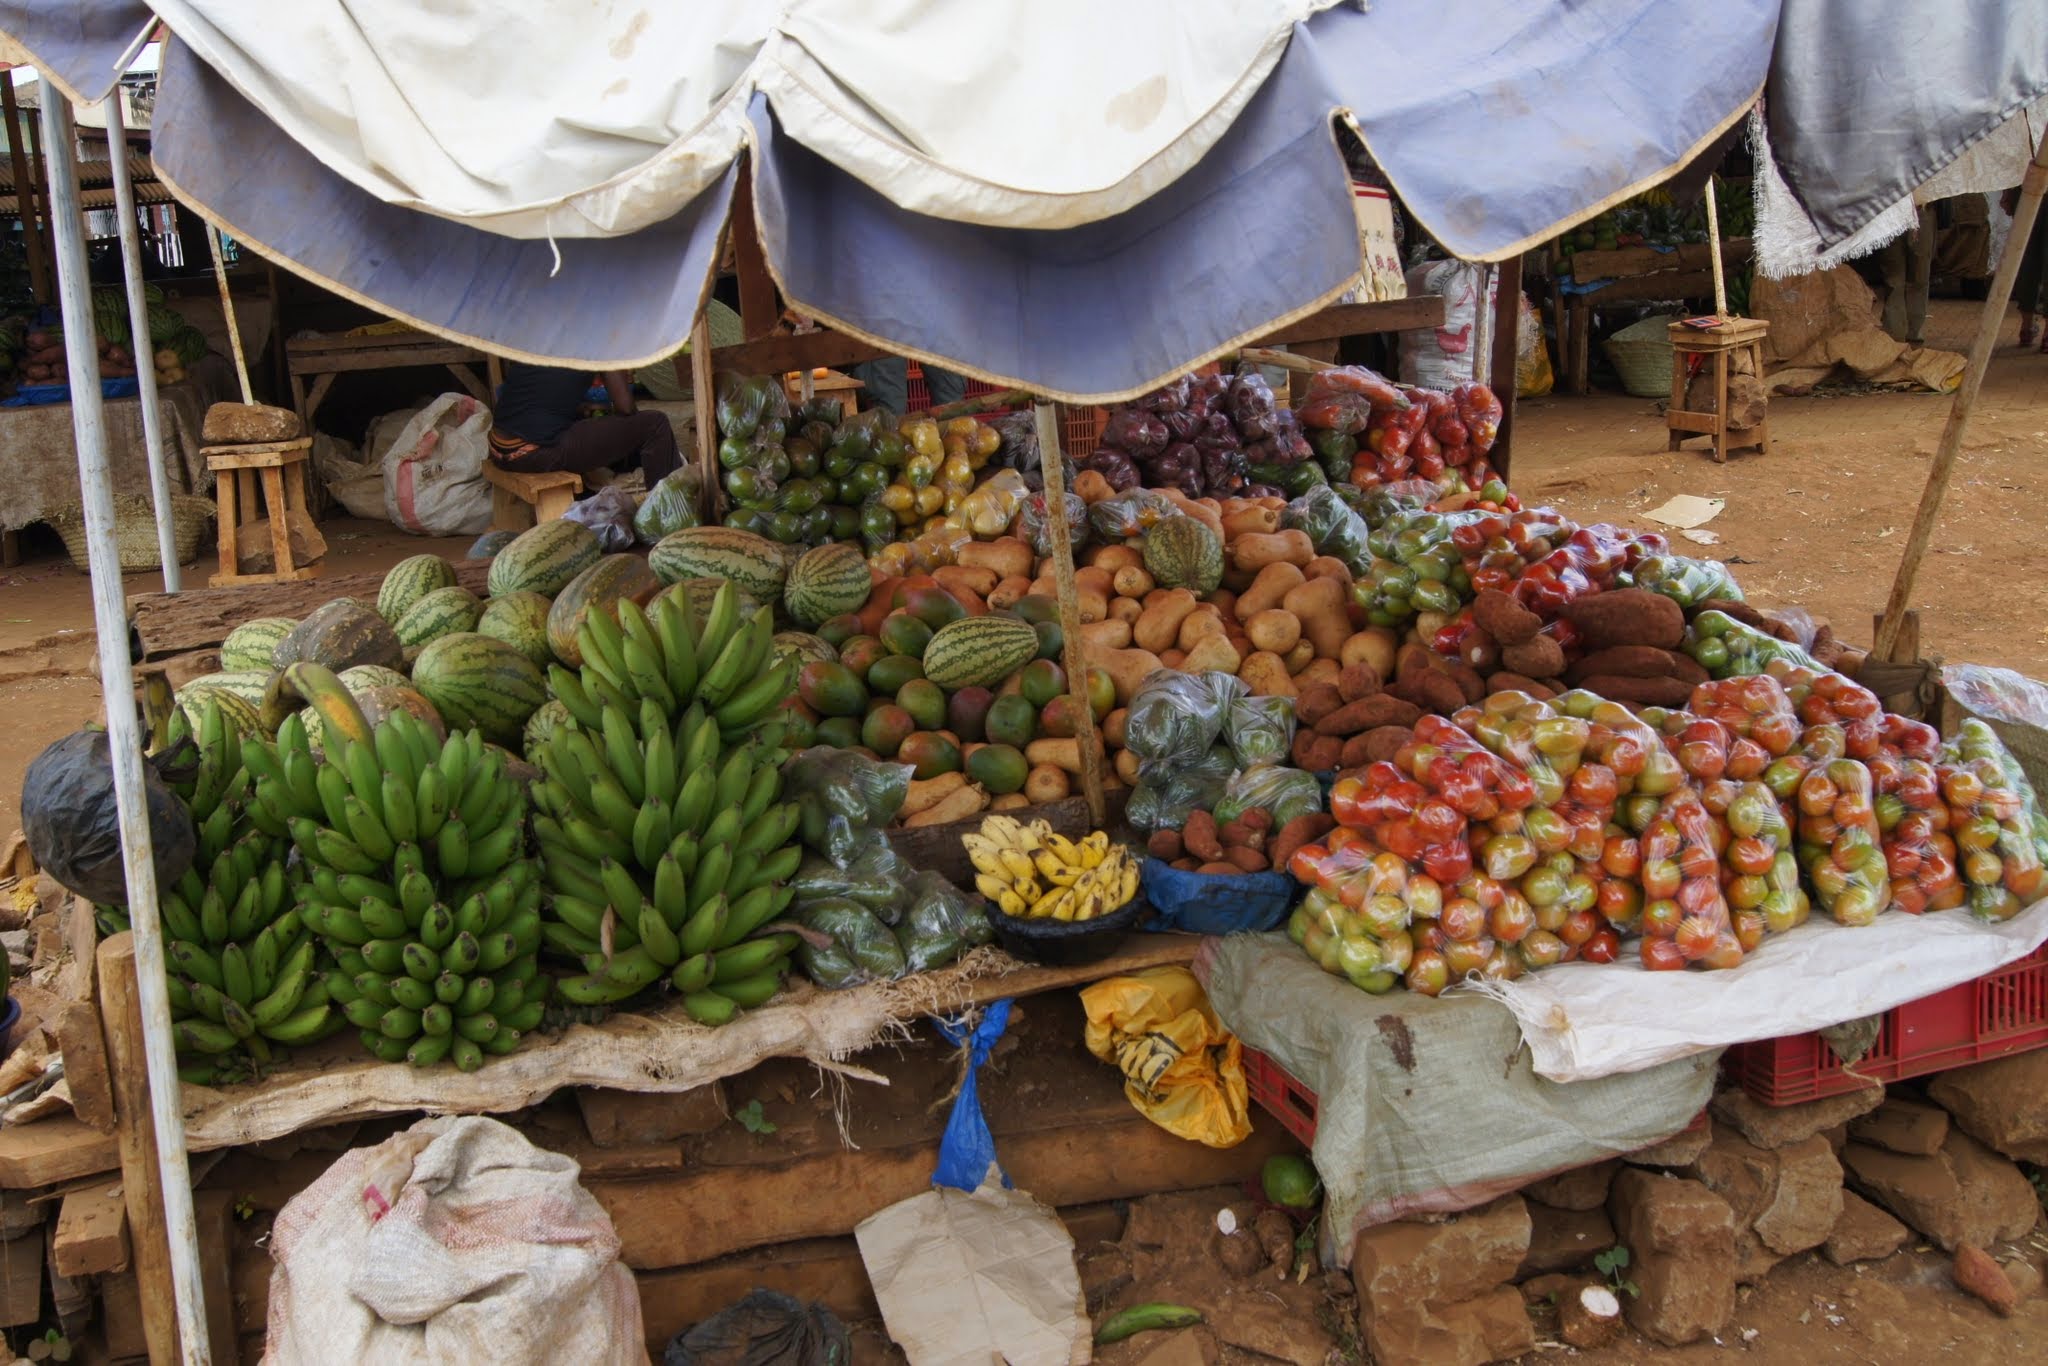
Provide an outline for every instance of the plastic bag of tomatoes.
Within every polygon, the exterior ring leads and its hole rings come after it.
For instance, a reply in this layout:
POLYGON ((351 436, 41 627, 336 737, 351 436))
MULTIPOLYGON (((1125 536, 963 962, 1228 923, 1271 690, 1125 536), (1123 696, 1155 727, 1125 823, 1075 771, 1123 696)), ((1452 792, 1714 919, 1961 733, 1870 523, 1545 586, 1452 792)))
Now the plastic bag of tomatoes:
POLYGON ((1950 909, 1962 905, 1966 896, 1956 868, 1956 846, 1950 835, 1951 814, 1944 796, 1941 772, 1935 762, 1882 751, 1868 761, 1874 794, 1873 807, 1885 856, 1890 893, 1889 909, 1911 914, 1950 909))
POLYGON ((1440 955, 1418 978, 1415 974, 1413 924, 1437 920, 1444 901, 1440 884, 1393 854, 1378 849, 1356 831, 1338 829, 1322 842, 1301 846, 1290 860, 1289 871, 1310 887, 1288 921, 1288 936, 1324 969, 1375 995, 1388 991, 1406 976, 1411 988, 1434 994, 1447 983, 1440 955))
POLYGON ((1811 905, 1799 875, 1792 824, 1774 793, 1760 781, 1739 784, 1724 811, 1718 813, 1730 835, 1721 859, 1725 878, 1724 892, 1734 933, 1745 952, 1753 951, 1766 933, 1783 933, 1807 921, 1811 905))
POLYGON ((2048 891, 2038 802, 2018 766, 1988 724, 1973 718, 1965 720, 1943 753, 1942 786, 1961 877, 1972 914, 1982 919, 2005 921, 2048 891))
POLYGON ((1707 811, 1695 790, 1683 787, 1665 797, 1640 833, 1640 879, 1644 903, 1639 917, 1641 962, 1651 970, 1679 970, 1691 966, 1713 969, 1733 967, 1745 956, 1720 885, 1722 847, 1726 832, 1707 811))
POLYGON ((1874 792, 1869 768, 1860 760, 1847 757, 1840 748, 1842 727, 1816 726, 1808 729, 1806 743, 1818 761, 1801 779, 1797 790, 1798 834, 1802 862, 1818 904, 1840 925, 1868 925, 1891 903, 1890 878, 1874 808, 1874 792))

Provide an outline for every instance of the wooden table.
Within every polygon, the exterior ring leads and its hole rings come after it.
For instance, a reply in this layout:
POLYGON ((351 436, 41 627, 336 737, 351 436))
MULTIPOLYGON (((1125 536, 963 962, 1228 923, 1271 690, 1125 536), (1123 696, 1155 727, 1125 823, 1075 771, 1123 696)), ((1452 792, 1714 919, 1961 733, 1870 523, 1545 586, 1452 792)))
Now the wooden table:
MULTIPOLYGON (((1714 297, 1714 284, 1707 243, 1687 243, 1667 252, 1648 247, 1577 251, 1570 257, 1573 278, 1609 281, 1595 290, 1574 294, 1564 293, 1555 274, 1552 278, 1552 300, 1559 343, 1559 366, 1565 391, 1579 395, 1589 391, 1589 353, 1594 311, 1626 303, 1714 297)), ((1723 242, 1724 258, 1730 270, 1746 264, 1752 255, 1749 238, 1733 238, 1723 242)))
POLYGON ((422 332, 405 333, 355 336, 331 335, 289 339, 286 343, 287 364, 294 406, 310 431, 314 415, 339 373, 444 365, 470 394, 489 407, 502 377, 501 362, 493 354, 422 332), (488 383, 472 368, 479 362, 485 365, 488 383))

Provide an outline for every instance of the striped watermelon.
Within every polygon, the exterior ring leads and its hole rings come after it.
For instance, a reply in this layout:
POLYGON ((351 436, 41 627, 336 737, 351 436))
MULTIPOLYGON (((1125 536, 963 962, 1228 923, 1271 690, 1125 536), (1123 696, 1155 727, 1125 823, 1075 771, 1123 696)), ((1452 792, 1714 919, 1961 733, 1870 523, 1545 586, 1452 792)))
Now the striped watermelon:
POLYGON ((467 550, 465 558, 473 560, 482 559, 487 560, 494 557, 517 537, 518 532, 510 530, 493 530, 480 535, 467 550))
POLYGON ((177 697, 182 703, 190 695, 206 691, 229 692, 261 708, 273 671, 266 667, 261 669, 243 670, 226 670, 199 676, 190 680, 177 691, 177 697))
POLYGON ((501 744, 515 744, 527 719, 548 699, 545 680, 539 669, 518 649, 504 641, 470 632, 442 636, 424 646, 414 664, 412 685, 432 703, 450 729, 476 728, 487 738, 501 744))
POLYGON ((788 570, 788 562, 777 543, 753 533, 726 527, 688 527, 664 537, 649 553, 648 562, 659 582, 669 584, 698 577, 733 581, 739 589, 763 603, 773 603, 780 598, 788 570))
POLYGON ((284 617, 264 617, 245 622, 229 633, 221 648, 221 666, 224 671, 270 671, 277 644, 299 623, 295 619, 284 617))
POLYGON ((554 657, 548 642, 546 626, 551 603, 548 598, 536 593, 517 591, 493 599, 486 605, 474 628, 478 633, 506 641, 518 648, 543 669, 554 657))
POLYGON ((457 580, 454 568, 437 555, 426 553, 405 558, 387 572, 378 594, 376 610, 386 621, 396 626, 414 604, 434 591, 454 586, 457 580))
POLYGON ((1159 585, 1168 588, 1189 588, 1199 597, 1218 588, 1223 572, 1223 546, 1218 537, 1203 523, 1184 514, 1164 518, 1146 532, 1143 548, 1144 566, 1159 585))
POLYGON ((360 696, 371 689, 381 687, 406 687, 411 685, 404 674, 394 669, 378 665, 361 665, 344 670, 338 677, 344 688, 353 696, 360 696))
POLYGON ((466 589, 454 585, 437 589, 416 600, 396 622, 396 634, 410 656, 430 640, 452 633, 474 630, 483 609, 482 603, 466 589))
POLYGON ((783 603, 790 617, 800 624, 812 627, 841 614, 857 611, 866 603, 873 588, 873 577, 865 558, 849 543, 833 542, 805 551, 790 568, 783 588, 783 603))
POLYGON ((555 656, 570 668, 579 668, 583 659, 575 636, 590 611, 601 610, 616 619, 618 599, 629 596, 644 602, 657 589, 657 581, 646 560, 632 553, 619 553, 600 558, 557 595, 547 617, 547 641, 555 656))
POLYGON ((971 686, 993 687, 1036 657, 1040 642, 1033 625, 1010 617, 984 616, 961 618, 940 628, 927 643, 922 660, 927 679, 943 688, 954 689, 971 686))
POLYGON ((487 583, 489 596, 496 598, 517 591, 530 591, 552 598, 600 558, 602 551, 596 534, 580 524, 562 518, 539 524, 521 533, 491 559, 487 583))
POLYGON ((811 661, 838 662, 838 652, 831 644, 816 635, 795 631, 785 631, 774 634, 771 644, 771 661, 777 661, 786 656, 794 656, 800 665, 811 661))
POLYGON ((538 754, 547 744, 557 729, 570 722, 570 715, 565 704, 557 699, 551 699, 533 713, 526 723, 522 735, 523 752, 530 761, 538 763, 538 754))
POLYGON ((195 687, 189 685, 177 694, 177 704, 185 713, 195 735, 200 729, 200 710, 208 701, 218 707, 229 727, 244 738, 261 734, 261 705, 240 693, 221 688, 195 687))

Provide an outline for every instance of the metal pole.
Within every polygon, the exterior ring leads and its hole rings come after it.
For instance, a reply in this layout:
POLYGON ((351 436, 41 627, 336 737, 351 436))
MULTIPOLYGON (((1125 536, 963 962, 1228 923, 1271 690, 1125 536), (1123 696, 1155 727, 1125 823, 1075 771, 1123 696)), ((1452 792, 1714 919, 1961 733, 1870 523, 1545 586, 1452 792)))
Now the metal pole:
POLYGON ((136 368, 152 498, 155 512, 165 592, 180 592, 180 569, 176 549, 171 496, 161 434, 157 384, 147 307, 143 292, 140 232, 127 157, 127 140, 122 108, 123 97, 119 86, 104 102, 111 165, 131 331, 131 350, 137 351, 136 368), (150 349, 151 356, 140 356, 141 349, 150 349))
MULTIPOLYGON (((161 1175, 183 1359, 189 1366, 210 1366, 210 1346, 200 1278, 200 1263, 165 975, 163 943, 142 769, 143 747, 134 703, 122 587, 115 539, 111 486, 76 166, 71 152, 75 139, 70 103, 45 83, 39 119, 49 154, 50 222, 55 248, 79 466, 103 695, 117 799, 144 1028, 143 1044, 161 1175)), ((144 1287, 144 1294, 161 1294, 163 1287, 144 1287)))
POLYGON ((254 404, 252 388, 224 261, 219 232, 209 224, 206 233, 215 275, 223 309, 223 317, 229 337, 244 404, 254 404))
POLYGON ((2001 328, 2006 307, 2048 184, 2048 135, 2042 135, 2024 177, 2011 228, 1994 274, 1962 378, 1937 448, 1885 610, 1877 629, 1872 652, 1879 660, 1895 662, 1892 658, 1909 607, 1915 579, 1929 544, 1959 454, 1961 441, 2001 328))

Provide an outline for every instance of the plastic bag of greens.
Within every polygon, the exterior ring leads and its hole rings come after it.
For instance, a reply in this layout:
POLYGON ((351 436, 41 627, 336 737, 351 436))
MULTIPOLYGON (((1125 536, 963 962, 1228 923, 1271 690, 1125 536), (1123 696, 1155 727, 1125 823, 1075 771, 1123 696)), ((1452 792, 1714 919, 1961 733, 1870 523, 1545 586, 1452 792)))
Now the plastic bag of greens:
POLYGON ((896 923, 909 903, 910 893, 906 878, 913 872, 885 842, 873 841, 869 852, 853 860, 843 869, 821 854, 807 853, 789 884, 798 911, 820 902, 845 899, 860 904, 888 924, 896 923))
POLYGON ((785 389, 778 378, 764 375, 744 376, 725 371, 715 381, 717 423, 722 436, 748 438, 755 435, 764 422, 775 421, 786 425, 791 414, 785 389))
POLYGON ((1710 600, 1743 601, 1742 592, 1731 571, 1721 562, 1677 556, 1652 556, 1639 563, 1632 573, 1633 585, 1668 596, 1688 610, 1710 600))
POLYGON ((1287 760, 1296 728, 1293 698, 1267 696, 1244 696, 1229 703, 1224 736, 1238 764, 1247 767, 1255 764, 1282 763, 1287 760))
POLYGON ((1168 517, 1178 514, 1178 508, 1162 494, 1144 488, 1134 488, 1099 502, 1088 508, 1089 521, 1097 539, 1106 542, 1130 540, 1141 536, 1154 525, 1168 517))
POLYGON ((1194 761, 1217 743, 1232 703, 1250 694, 1247 685, 1233 675, 1215 671, 1196 674, 1161 669, 1148 677, 1133 694, 1126 719, 1126 745, 1143 764, 1174 764, 1194 761))
POLYGON ((648 493, 633 516, 633 528, 642 544, 652 545, 671 532, 700 525, 699 504, 701 496, 701 476, 695 466, 685 465, 661 479, 648 493))
POLYGON ((797 917, 805 931, 796 950, 797 959, 811 979, 827 989, 840 989, 878 980, 891 980, 904 974, 907 960, 895 934, 873 911, 848 899, 824 899, 805 906, 797 917))
MULTIPOLYGON (((1017 524, 1017 534, 1027 541, 1036 555, 1044 557, 1052 554, 1047 494, 1041 491, 1030 496, 1023 503, 1017 524)), ((1091 527, 1087 503, 1069 491, 1064 497, 1071 547, 1077 554, 1088 543, 1091 527)))
POLYGON ((977 899, 962 891, 940 874, 926 870, 917 874, 912 883, 913 901, 895 931, 908 972, 920 972, 948 965, 969 948, 991 941, 994 932, 977 899))
POLYGON ((1717 679, 1762 674, 1773 661, 1823 672, 1827 671, 1802 648, 1758 631, 1715 609, 1698 613, 1688 625, 1682 648, 1717 679))
POLYGON ((1321 785, 1312 773, 1278 764, 1260 764, 1243 769, 1229 779, 1222 798, 1212 809, 1218 825, 1235 820, 1248 809, 1261 808, 1271 813, 1275 830, 1297 817, 1322 811, 1324 802, 1321 785))
POLYGON ((1364 574, 1374 558, 1368 544, 1370 529, 1364 517, 1345 502, 1335 489, 1325 485, 1311 488, 1288 504, 1282 514, 1282 527, 1302 530, 1309 536, 1318 554, 1339 558, 1356 575, 1364 574))
POLYGON ((1135 829, 1146 834, 1183 825, 1193 811, 1210 809, 1223 798, 1236 764, 1228 748, 1219 743, 1193 764, 1155 764, 1142 772, 1127 804, 1126 821, 1135 829))
POLYGON ((906 796, 913 769, 909 765, 884 763, 850 750, 815 745, 796 756, 785 769, 785 797, 798 801, 801 814, 800 832, 804 846, 828 857, 837 867, 848 868, 871 847, 871 833, 893 821, 906 796))

